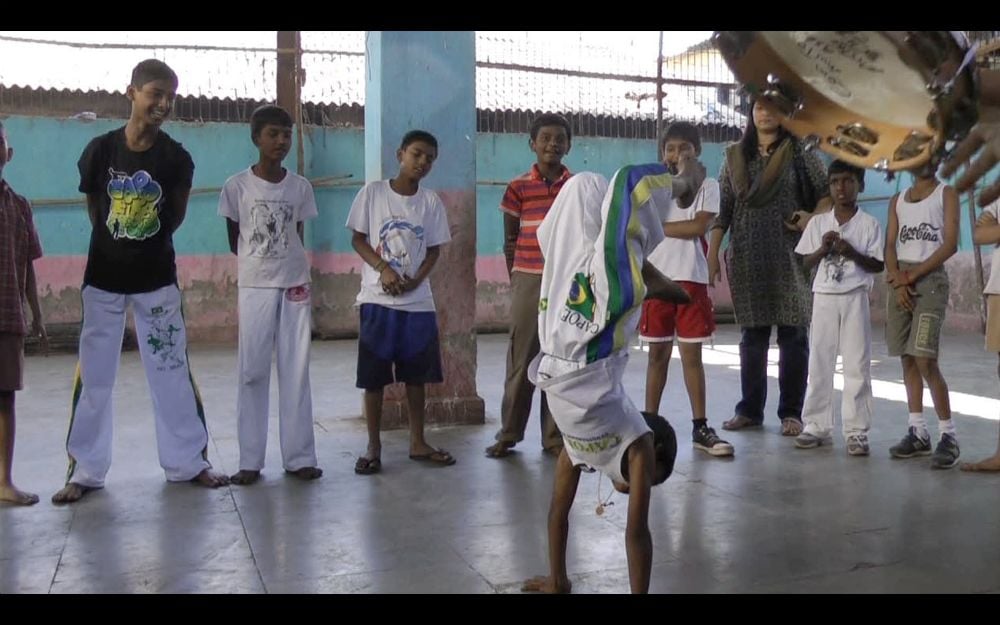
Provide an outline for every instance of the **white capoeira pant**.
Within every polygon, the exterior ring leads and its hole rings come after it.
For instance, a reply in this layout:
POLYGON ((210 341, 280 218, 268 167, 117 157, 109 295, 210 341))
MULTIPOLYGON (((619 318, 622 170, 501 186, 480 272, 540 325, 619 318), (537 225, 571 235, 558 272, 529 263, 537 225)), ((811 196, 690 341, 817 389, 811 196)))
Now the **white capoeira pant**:
POLYGON ((841 404, 843 436, 866 432, 870 429, 872 417, 871 352, 871 334, 869 292, 866 285, 845 293, 839 294, 814 293, 810 346, 808 383, 802 413, 803 424, 808 432, 821 437, 827 437, 833 429, 833 397, 835 368, 838 351, 842 357, 844 385, 841 404))
POLYGON ((276 352, 279 393, 279 437, 284 469, 291 471, 317 466, 313 425, 309 365, 311 338, 311 303, 309 284, 292 288, 239 287, 238 432, 240 451, 239 470, 259 471, 264 467, 269 415, 269 395, 272 355, 276 352))
POLYGON ((67 446, 70 462, 67 481, 90 487, 102 487, 111 463, 113 431, 112 393, 120 361, 126 309, 132 305, 139 349, 152 399, 160 464, 169 481, 188 481, 211 466, 207 459, 208 437, 202 404, 188 366, 185 326, 182 315, 180 290, 174 284, 147 293, 118 294, 87 286, 82 289, 83 319, 67 446))
POLYGON ((641 413, 630 400, 621 384, 628 358, 627 345, 637 332, 637 323, 646 289, 640 272, 644 259, 664 238, 662 226, 671 196, 672 179, 663 165, 626 166, 616 173, 610 184, 599 174, 577 173, 564 185, 536 234, 545 260, 542 278, 538 328, 541 351, 528 370, 531 381, 548 394, 550 410, 563 436, 567 453, 575 465, 586 465, 624 483, 620 465, 629 445, 649 430, 641 413))

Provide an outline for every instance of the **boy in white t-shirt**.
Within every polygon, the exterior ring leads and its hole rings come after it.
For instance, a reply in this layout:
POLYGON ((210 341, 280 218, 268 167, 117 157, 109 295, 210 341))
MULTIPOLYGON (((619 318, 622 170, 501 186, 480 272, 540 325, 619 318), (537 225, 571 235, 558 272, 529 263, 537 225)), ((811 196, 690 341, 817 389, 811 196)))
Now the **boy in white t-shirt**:
POLYGON ((227 179, 220 197, 218 214, 226 218, 231 251, 238 256, 239 336, 237 413, 240 451, 239 471, 230 478, 235 485, 255 484, 264 465, 267 438, 272 354, 276 351, 279 392, 279 436, 284 470, 298 478, 310 480, 322 476, 316 460, 309 372, 311 333, 310 268, 303 242, 303 221, 317 217, 318 211, 310 181, 281 166, 292 144, 292 118, 283 108, 265 104, 251 113, 251 139, 259 151, 259 162, 227 179))
MULTIPOLYGON (((987 296, 987 323, 985 347, 988 352, 1000 353, 1000 252, 994 248, 989 279, 984 291, 987 296)), ((995 200, 984 208, 976 223, 973 234, 973 242, 978 245, 1000 245, 1000 200, 995 200)), ((1000 472, 1000 440, 998 440, 998 447, 993 456, 974 463, 962 463, 960 469, 964 471, 987 472, 1000 472)), ((1000 375, 1000 366, 997 373, 1000 375)))
MULTIPOLYGON (((639 327, 641 340, 649 344, 645 399, 645 411, 658 415, 675 337, 678 343, 685 384, 692 411, 692 440, 695 448, 717 457, 733 456, 733 446, 720 438, 707 422, 706 409, 705 371, 702 361, 702 344, 713 336, 715 328, 713 303, 708 293, 708 266, 705 254, 707 247, 705 234, 719 211, 719 181, 706 177, 690 207, 682 208, 672 199, 667 210, 667 218, 663 228, 665 238, 649 256, 648 261, 666 277, 678 283, 688 294, 691 301, 685 304, 677 304, 657 299, 648 299, 643 302, 639 327)), ((700 157, 701 145, 697 128, 689 122, 675 122, 668 127, 661 141, 663 163, 672 173, 676 173, 679 159, 700 157)))
POLYGON ((424 437, 425 384, 443 382, 435 305, 428 277, 438 259, 441 246, 451 240, 445 207, 435 192, 419 186, 420 180, 429 174, 438 154, 438 140, 428 132, 414 129, 405 135, 397 152, 400 168, 396 178, 369 183, 356 195, 345 226, 353 231, 352 245, 364 262, 357 301, 360 311, 357 387, 364 389, 364 409, 369 439, 366 453, 357 459, 354 472, 365 475, 377 473, 381 468, 380 433, 384 386, 396 382, 405 382, 410 430, 409 459, 447 466, 457 462, 451 454, 428 444, 424 437))
POLYGON ((795 250, 809 269, 816 268, 813 284, 814 297, 810 335, 809 377, 802 413, 804 430, 795 440, 796 447, 810 449, 830 441, 833 424, 833 381, 838 352, 842 357, 844 384, 841 407, 843 432, 847 445, 847 454, 863 457, 869 453, 868 433, 872 417, 870 293, 874 281, 873 275, 884 270, 882 229, 877 219, 861 210, 855 201, 864 187, 864 170, 841 161, 833 161, 828 168, 829 189, 835 209, 815 216, 809 222, 795 250))

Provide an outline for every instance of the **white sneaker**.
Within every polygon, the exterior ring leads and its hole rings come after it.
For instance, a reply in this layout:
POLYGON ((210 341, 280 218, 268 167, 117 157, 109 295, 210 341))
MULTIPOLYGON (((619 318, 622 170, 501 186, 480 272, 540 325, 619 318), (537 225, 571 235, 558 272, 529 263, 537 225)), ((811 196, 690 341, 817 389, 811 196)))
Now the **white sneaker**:
POLYGON ((825 435, 814 433, 806 429, 794 439, 794 443, 797 448, 804 449, 812 449, 831 442, 831 437, 829 434, 825 435))
POLYGON ((848 435, 846 440, 847 448, 847 453, 852 456, 865 456, 869 455, 869 445, 868 438, 866 433, 859 433, 848 435))

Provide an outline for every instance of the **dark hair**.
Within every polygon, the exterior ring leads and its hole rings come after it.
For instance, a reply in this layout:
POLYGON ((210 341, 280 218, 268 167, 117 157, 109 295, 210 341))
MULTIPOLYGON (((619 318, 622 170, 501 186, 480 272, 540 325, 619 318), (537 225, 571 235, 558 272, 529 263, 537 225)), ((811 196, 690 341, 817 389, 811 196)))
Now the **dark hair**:
POLYGON ((641 412, 648 427, 652 430, 654 439, 653 441, 655 458, 658 463, 662 463, 667 469, 662 481, 654 481, 654 486, 667 479, 672 473, 677 453, 677 441, 675 431, 666 419, 662 416, 647 412, 641 412))
POLYGON ((253 111, 250 118, 251 134, 251 138, 255 143, 264 127, 269 124, 282 127, 291 128, 294 124, 291 116, 284 108, 271 104, 266 104, 260 106, 253 111))
POLYGON ((860 190, 864 191, 865 170, 861 168, 840 160, 835 160, 830 163, 827 170, 828 178, 834 174, 845 173, 853 175, 858 181, 860 190))
POLYGON ((438 143, 436 138, 429 132, 421 130, 411 130, 405 134, 401 142, 400 149, 404 150, 411 144, 418 141, 424 142, 430 145, 436 149, 438 149, 438 143))
POLYGON ((175 72, 165 63, 157 59, 147 59, 136 65, 132 72, 131 81, 132 86, 140 89, 147 83, 157 80, 168 80, 172 82, 175 88, 178 84, 178 78, 175 72))
POLYGON ((566 130, 568 142, 572 140, 572 131, 568 120, 562 115, 551 113, 545 113, 535 118, 530 127, 530 136, 531 140, 535 140, 541 128, 545 126, 561 126, 566 130))
POLYGON ((665 151, 665 145, 670 139, 686 141, 692 144, 697 154, 701 153, 701 145, 700 136, 697 127, 690 122, 678 121, 670 124, 665 131, 661 138, 659 147, 661 152, 665 151))
MULTIPOLYGON (((753 118, 753 109, 757 100, 753 99, 750 103, 747 116, 747 124, 739 142, 746 164, 750 162, 758 152, 759 142, 757 134, 757 128, 753 118)), ((777 139, 772 145, 776 147, 786 138, 790 138, 795 142, 795 137, 785 129, 784 126, 779 125, 777 132, 777 139)))

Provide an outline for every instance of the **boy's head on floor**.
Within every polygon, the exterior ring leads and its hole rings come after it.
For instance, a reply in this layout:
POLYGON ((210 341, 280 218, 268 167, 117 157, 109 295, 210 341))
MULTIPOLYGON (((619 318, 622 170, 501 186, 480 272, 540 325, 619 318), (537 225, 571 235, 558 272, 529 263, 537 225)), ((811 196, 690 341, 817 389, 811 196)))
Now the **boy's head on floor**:
POLYGON ((570 125, 567 119, 561 115, 546 113, 534 119, 530 128, 529 146, 536 155, 538 164, 556 167, 561 166, 562 158, 570 151, 572 134, 570 125))
POLYGON ((130 119, 156 127, 160 126, 169 116, 173 107, 178 85, 178 76, 166 63, 156 59, 147 59, 136 65, 132 73, 131 81, 125 93, 132 104, 130 119))
POLYGON ((252 143, 258 148, 261 160, 271 160, 279 163, 287 156, 291 146, 293 121, 291 115, 283 108, 275 105, 267 104, 256 108, 251 115, 250 122, 252 143))
MULTIPOLYGON (((643 411, 642 415, 653 434, 653 442, 655 463, 653 473, 652 485, 655 486, 665 482, 672 473, 677 453, 677 442, 675 430, 663 416, 643 411)), ((613 481, 614 488, 622 493, 629 493, 629 485, 613 481)), ((622 473, 627 478, 627 463, 628 456, 626 452, 622 462, 622 473)))
POLYGON ((431 133, 421 130, 411 130, 405 134, 397 151, 397 157, 400 167, 400 177, 416 182, 420 180, 429 174, 438 155, 438 141, 431 133))

